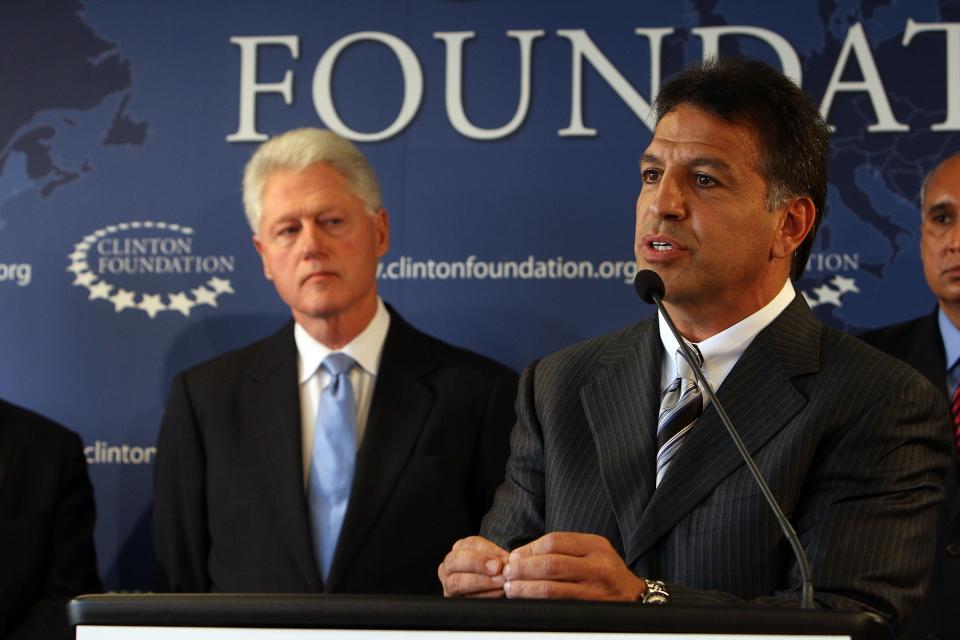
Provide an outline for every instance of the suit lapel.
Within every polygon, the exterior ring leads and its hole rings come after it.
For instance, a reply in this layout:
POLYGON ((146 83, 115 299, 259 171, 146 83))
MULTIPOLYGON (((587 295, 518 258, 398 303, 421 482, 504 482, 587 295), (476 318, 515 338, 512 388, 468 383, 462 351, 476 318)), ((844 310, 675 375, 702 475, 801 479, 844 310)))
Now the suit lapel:
POLYGON ((242 395, 240 416, 243 424, 244 449, 251 454, 259 478, 275 512, 275 522, 311 589, 318 592, 321 588, 321 581, 314 557, 303 480, 301 425, 296 350, 292 322, 264 342, 263 347, 248 367, 245 391, 242 395))
MULTIPOLYGON (((792 386, 791 377, 819 370, 820 325, 799 295, 777 319, 757 335, 723 383, 717 394, 750 453, 754 454, 787 425, 806 403, 806 399, 792 386)), ((629 566, 703 500, 730 474, 744 464, 712 404, 691 431, 639 520, 626 557, 629 566)))
POLYGON ((434 401, 433 393, 419 378, 435 368, 429 353, 419 340, 420 334, 391 309, 391 323, 384 346, 365 432, 358 454, 350 499, 326 587, 327 591, 335 589, 339 580, 345 575, 379 516, 413 450, 434 401))
POLYGON ((908 344, 902 345, 901 358, 928 378, 936 387, 949 396, 952 390, 947 388, 947 368, 951 363, 946 363, 946 354, 940 329, 937 309, 933 314, 923 317, 918 325, 918 330, 914 332, 908 344))
POLYGON ((601 477, 614 509, 625 552, 630 553, 636 524, 641 518, 655 485, 655 475, 652 466, 656 456, 656 428, 659 403, 656 393, 650 394, 649 389, 659 389, 662 351, 655 322, 646 322, 637 326, 635 335, 624 342, 624 347, 607 350, 601 360, 601 372, 580 390, 580 396, 597 451, 601 477))

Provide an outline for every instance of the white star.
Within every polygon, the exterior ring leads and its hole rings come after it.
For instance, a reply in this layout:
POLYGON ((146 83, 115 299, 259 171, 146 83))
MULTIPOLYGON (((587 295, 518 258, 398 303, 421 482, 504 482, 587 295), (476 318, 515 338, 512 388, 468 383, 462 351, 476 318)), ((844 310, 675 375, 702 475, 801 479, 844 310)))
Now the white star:
POLYGON ((811 309, 819 305, 820 303, 816 301, 809 296, 806 291, 801 291, 802 294, 806 301, 808 305, 811 309))
POLYGON ((121 288, 115 295, 108 299, 115 305, 115 312, 119 313, 121 311, 127 308, 134 308, 137 306, 134 302, 135 295, 133 292, 127 291, 121 288))
POLYGON ((75 261, 65 270, 76 273, 80 273, 88 270, 89 266, 87 262, 83 261, 75 261))
POLYGON ((857 286, 854 279, 844 277, 840 275, 836 275, 830 282, 834 287, 836 287, 841 294, 849 292, 857 293, 861 292, 857 286))
POLYGON ((174 294, 168 294, 169 301, 168 308, 179 311, 185 316, 190 316, 190 310, 195 304, 182 291, 174 294))
POLYGON ((197 304, 207 304, 213 307, 217 307, 217 294, 203 287, 199 287, 191 290, 194 295, 197 304))
POLYGON ((108 299, 110 292, 113 288, 113 286, 104 281, 101 281, 96 284, 89 287, 89 293, 88 300, 101 299, 108 299))
POLYGON ((229 280, 226 280, 214 277, 207 283, 218 293, 234 293, 234 291, 229 280))
POLYGON ((75 261, 82 260, 86 258, 87 252, 83 250, 77 249, 72 253, 68 255, 68 259, 75 261))
POLYGON ((137 308, 144 310, 151 319, 155 317, 159 311, 165 310, 168 307, 160 301, 160 295, 148 294, 144 294, 141 301, 137 306, 137 308))
POLYGON ((87 272, 79 273, 73 282, 73 286, 88 286, 96 280, 98 276, 88 271, 87 272))
POLYGON ((821 304, 831 304, 838 307, 842 307, 842 303, 840 299, 840 292, 833 289, 826 285, 823 285, 812 290, 816 293, 821 304))

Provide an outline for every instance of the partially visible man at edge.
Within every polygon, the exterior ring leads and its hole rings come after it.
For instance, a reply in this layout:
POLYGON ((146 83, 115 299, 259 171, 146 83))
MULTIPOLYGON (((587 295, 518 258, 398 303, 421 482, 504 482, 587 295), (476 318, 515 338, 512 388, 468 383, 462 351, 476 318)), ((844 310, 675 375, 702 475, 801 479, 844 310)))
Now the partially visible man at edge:
MULTIPOLYGON (((960 331, 960 190, 960 154, 955 154, 942 162, 928 175, 921 190, 920 252, 926 283, 939 302, 933 312, 912 320, 866 332, 860 337, 868 343, 902 360, 927 377, 949 401, 952 421, 943 427, 951 431, 956 457, 960 459, 960 331)), ((936 556, 929 594, 908 628, 905 639, 960 638, 960 609, 954 604, 960 601, 960 495, 955 468, 948 481, 947 495, 952 497, 946 505, 944 537, 937 540, 936 556)))
POLYGON ((352 143, 328 131, 298 128, 262 144, 245 167, 243 202, 265 273, 294 318, 272 336, 188 370, 174 379, 159 439, 155 489, 154 534, 162 588, 178 591, 391 593, 438 593, 434 565, 457 538, 476 532, 504 472, 517 374, 486 358, 449 345, 416 330, 377 296, 376 267, 389 246, 389 224, 373 169, 352 143))
MULTIPOLYGON (((794 83, 761 62, 733 59, 707 62, 680 74, 663 87, 656 101, 658 120, 653 139, 640 160, 642 186, 637 203, 635 249, 639 268, 655 270, 665 282, 664 302, 686 340, 697 347, 707 376, 797 532, 812 563, 817 606, 877 612, 899 627, 924 594, 932 558, 932 546, 950 455, 942 427, 946 409, 942 399, 923 377, 895 360, 819 322, 790 282, 802 273, 825 202, 828 132, 813 103, 794 83)), ((711 404, 705 404, 661 317, 574 346, 531 364, 521 378, 507 475, 477 536, 458 541, 437 570, 446 595, 605 599, 653 603, 799 606, 800 574, 788 544, 711 404)))
POLYGON ((98 575, 94 538, 95 514, 94 494, 80 437, 75 433, 43 416, 0 399, 0 638, 7 640, 66 640, 74 637, 67 618, 66 605, 72 597, 86 593, 98 593, 103 589, 98 575))

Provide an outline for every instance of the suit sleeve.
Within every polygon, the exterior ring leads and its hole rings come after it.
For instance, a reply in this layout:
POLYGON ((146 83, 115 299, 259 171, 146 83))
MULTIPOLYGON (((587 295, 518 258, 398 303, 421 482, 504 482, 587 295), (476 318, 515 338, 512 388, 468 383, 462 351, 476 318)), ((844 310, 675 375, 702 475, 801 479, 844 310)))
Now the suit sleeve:
MULTIPOLYGON (((950 464, 949 423, 943 401, 930 386, 914 378, 867 411, 856 423, 837 430, 835 436, 818 444, 817 463, 795 513, 789 514, 812 565, 815 598, 819 606, 832 609, 872 611, 880 614, 900 628, 906 623, 902 613, 913 609, 925 593, 935 548, 946 474, 950 464)), ((754 605, 799 606, 800 570, 790 554, 785 584, 793 585, 771 596, 753 600, 754 605)), ((716 592, 698 592, 671 585, 677 604, 717 604, 738 602, 735 596, 716 592)))
POLYGON ((475 454, 471 476, 471 515, 474 531, 479 530, 481 520, 492 504, 495 492, 504 479, 504 471, 510 448, 509 443, 510 432, 515 422, 515 415, 513 406, 517 390, 517 376, 514 371, 504 368, 497 374, 492 383, 483 416, 478 430, 474 449, 475 454))
POLYGON ((57 504, 54 508, 49 528, 48 561, 44 570, 43 595, 31 608, 24 618, 8 637, 11 640, 35 638, 71 638, 67 623, 65 607, 70 598, 80 594, 101 592, 102 588, 98 575, 93 535, 95 519, 93 489, 88 475, 81 442, 77 435, 70 433, 66 455, 61 465, 57 504))
POLYGON ((495 496, 493 506, 482 522, 480 534, 506 549, 512 549, 543 535, 545 526, 544 453, 542 431, 536 411, 534 397, 534 379, 537 362, 533 362, 520 377, 515 406, 516 424, 510 436, 510 454, 506 467, 506 475, 495 496))
POLYGON ((196 410, 193 404, 185 375, 181 374, 174 379, 160 431, 155 472, 153 526, 155 556, 157 567, 157 588, 164 591, 187 592, 207 592, 210 586, 207 564, 209 541, 205 487, 205 465, 204 443, 196 410))

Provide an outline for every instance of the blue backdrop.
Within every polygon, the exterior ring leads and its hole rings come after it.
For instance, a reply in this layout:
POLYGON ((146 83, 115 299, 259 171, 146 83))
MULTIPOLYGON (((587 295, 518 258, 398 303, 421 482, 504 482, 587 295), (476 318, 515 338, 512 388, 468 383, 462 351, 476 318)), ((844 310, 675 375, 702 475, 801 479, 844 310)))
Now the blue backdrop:
POLYGON ((828 213, 800 288, 823 320, 851 332, 920 315, 935 304, 922 281, 918 249, 918 193, 923 176, 945 154, 960 149, 960 21, 960 3, 913 0, 767 2, 710 0, 675 2, 544 0, 346 0, 207 3, 51 0, 4 0, 0 13, 0 396, 48 415, 78 431, 85 441, 98 504, 97 542, 101 572, 109 589, 132 590, 151 588, 149 521, 154 445, 170 379, 178 370, 274 331, 288 314, 262 273, 241 208, 241 169, 260 138, 297 126, 325 126, 355 138, 378 171, 392 225, 392 248, 381 266, 381 294, 419 328, 520 368, 533 358, 651 314, 631 291, 634 204, 640 185, 637 159, 651 137, 648 106, 662 79, 709 53, 764 58, 800 81, 834 127, 828 213))

